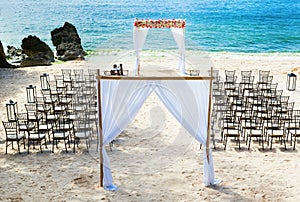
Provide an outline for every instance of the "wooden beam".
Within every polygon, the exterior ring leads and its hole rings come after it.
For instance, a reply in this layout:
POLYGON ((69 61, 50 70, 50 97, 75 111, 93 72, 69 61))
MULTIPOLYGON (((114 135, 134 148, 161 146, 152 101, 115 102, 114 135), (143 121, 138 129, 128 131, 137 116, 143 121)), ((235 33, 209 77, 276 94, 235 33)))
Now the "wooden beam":
MULTIPOLYGON (((98 79, 98 110, 99 128, 99 137, 100 157, 100 187, 103 187, 103 155, 102 151, 103 145, 103 139, 102 122, 102 118, 101 101, 101 80, 98 79)), ((98 75, 97 77, 99 77, 99 72, 98 75)))
POLYGON ((206 148, 207 159, 209 163, 210 158, 209 160, 209 151, 210 143, 210 139, 211 125, 210 127, 211 121, 211 111, 212 97, 212 93, 213 77, 213 67, 211 67, 210 74, 211 78, 210 76, 210 86, 209 95, 208 112, 208 120, 207 131, 206 148))
POLYGON ((97 76, 97 79, 100 80, 100 79, 107 80, 209 80, 213 79, 213 77, 209 77, 191 76, 172 76, 167 77, 151 76, 106 76, 100 75, 102 76, 97 76))

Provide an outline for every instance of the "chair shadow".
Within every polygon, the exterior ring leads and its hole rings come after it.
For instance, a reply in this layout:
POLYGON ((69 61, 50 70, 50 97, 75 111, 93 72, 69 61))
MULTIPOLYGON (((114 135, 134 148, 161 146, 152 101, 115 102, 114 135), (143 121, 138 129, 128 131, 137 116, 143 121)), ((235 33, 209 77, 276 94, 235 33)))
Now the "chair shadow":
POLYGON ((228 186, 222 185, 222 181, 220 184, 216 185, 212 185, 207 187, 207 188, 212 189, 221 193, 224 194, 231 196, 234 201, 238 200, 238 201, 242 200, 243 201, 251 201, 251 199, 241 195, 241 194, 238 193, 232 190, 234 189, 228 186))

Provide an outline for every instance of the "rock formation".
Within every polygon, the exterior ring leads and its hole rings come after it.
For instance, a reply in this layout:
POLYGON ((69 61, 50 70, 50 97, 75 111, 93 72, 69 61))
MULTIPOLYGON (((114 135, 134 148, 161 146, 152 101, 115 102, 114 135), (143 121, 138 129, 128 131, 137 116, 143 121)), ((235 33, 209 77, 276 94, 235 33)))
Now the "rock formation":
POLYGON ((17 67, 7 62, 6 57, 3 46, 1 40, 0 43, 0 68, 13 68, 17 67))
POLYGON ((39 39, 38 37, 30 35, 22 40, 22 44, 21 46, 23 50, 23 51, 28 57, 22 60, 20 65, 21 67, 32 66, 42 66, 51 65, 51 62, 54 62, 54 54, 53 52, 48 45, 39 39))
POLYGON ((81 40, 79 36, 75 27, 71 24, 67 22, 65 22, 64 26, 59 28, 54 29, 51 33, 51 39, 53 44, 56 48, 57 54, 57 59, 63 60, 64 61, 78 59, 83 59, 85 54, 81 44, 81 40))

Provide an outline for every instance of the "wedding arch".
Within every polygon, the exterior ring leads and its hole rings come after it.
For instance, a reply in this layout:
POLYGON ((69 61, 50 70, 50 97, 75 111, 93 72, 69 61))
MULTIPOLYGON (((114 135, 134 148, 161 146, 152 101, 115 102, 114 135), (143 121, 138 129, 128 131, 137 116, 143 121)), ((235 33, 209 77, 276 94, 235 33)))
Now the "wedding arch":
POLYGON ((146 37, 148 33, 148 30, 154 28, 169 28, 171 31, 178 47, 179 49, 179 59, 178 68, 181 74, 184 75, 185 73, 185 40, 184 33, 186 24, 185 20, 181 19, 177 19, 167 20, 166 19, 152 20, 136 19, 134 23, 133 38, 134 47, 136 55, 136 64, 134 70, 135 75, 139 75, 141 66, 140 65, 140 55, 142 51, 146 37))
POLYGON ((115 190, 116 186, 114 185, 108 156, 105 147, 123 131, 133 119, 149 95, 154 91, 165 106, 182 126, 199 142, 204 145, 203 154, 203 176, 205 185, 213 185, 219 182, 215 180, 213 164, 212 152, 209 147, 210 127, 210 111, 212 91, 212 81, 213 77, 185 76, 173 77, 144 77, 101 76, 97 76, 98 102, 99 131, 100 149, 100 186, 108 190, 115 190))

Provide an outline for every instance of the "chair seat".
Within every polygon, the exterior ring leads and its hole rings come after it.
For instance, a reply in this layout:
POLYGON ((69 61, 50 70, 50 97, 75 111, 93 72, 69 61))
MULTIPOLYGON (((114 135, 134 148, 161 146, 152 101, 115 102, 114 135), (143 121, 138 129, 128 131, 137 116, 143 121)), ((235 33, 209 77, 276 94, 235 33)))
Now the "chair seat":
POLYGON ((95 114, 89 114, 88 117, 89 120, 97 120, 97 115, 95 114))
POLYGON ((56 139, 64 139, 68 138, 69 135, 64 132, 54 132, 53 134, 53 138, 56 139))
POLYGON ((256 131, 258 132, 251 131, 253 132, 248 133, 248 136, 255 137, 261 137, 264 135, 260 132, 262 131, 256 131))
POLYGON ((240 137, 240 135, 236 133, 224 133, 224 136, 231 137, 240 137))
POLYGON ((255 130, 257 128, 254 126, 243 126, 243 129, 251 130, 255 130))
POLYGON ((81 112, 79 111, 85 111, 85 107, 81 105, 77 105, 74 107, 75 111, 81 112))
POLYGON ((267 126, 266 125, 265 130, 281 130, 280 127, 276 126, 267 126))
POLYGON ((27 138, 30 140, 40 140, 45 138, 45 134, 43 133, 34 133, 30 134, 31 135, 27 138))
POLYGON ((66 106, 62 105, 58 106, 56 106, 54 107, 54 111, 65 111, 67 109, 66 106))
POLYGON ((47 120, 54 121, 52 120, 57 120, 59 116, 55 114, 48 114, 47 116, 47 120))
POLYGON ((7 140, 10 141, 19 140, 23 138, 24 138, 24 134, 21 134, 17 135, 7 135, 7 140))
POLYGON ((288 131, 293 130, 295 130, 300 129, 300 128, 295 126, 296 127, 286 127, 286 128, 288 131))
POLYGON ((89 138, 89 134, 86 132, 75 132, 74 137, 74 138, 79 139, 88 139, 89 138))
POLYGON ((60 101, 61 104, 70 104, 72 101, 72 99, 70 98, 61 98, 60 101))
POLYGON ((76 115, 74 114, 70 114, 69 116, 68 114, 68 119, 73 121, 76 120, 76 115))
POLYGON ((46 112, 50 110, 52 108, 50 106, 46 107, 47 106, 38 106, 37 109, 39 112, 46 112))
POLYGON ((83 123, 81 124, 76 124, 75 129, 76 130, 80 130, 80 131, 84 130, 88 130, 89 129, 89 125, 87 123, 83 123))
POLYGON ((47 130, 51 129, 51 124, 41 124, 43 125, 39 125, 39 130, 44 130, 42 131, 47 130))
POLYGON ((284 135, 285 134, 281 134, 277 133, 279 134, 275 133, 272 133, 268 135, 271 137, 283 137, 284 135))
POLYGON ((19 130, 22 131, 29 131, 34 129, 35 128, 34 124, 30 123, 27 125, 23 124, 19 125, 19 130))
POLYGON ((72 127, 70 124, 63 124, 61 125, 60 125, 59 129, 65 131, 67 131, 73 128, 72 127))
POLYGON ((48 97, 44 97, 44 103, 47 104, 52 104, 58 101, 56 100, 58 99, 52 98, 54 97, 50 97, 46 96, 48 97))

